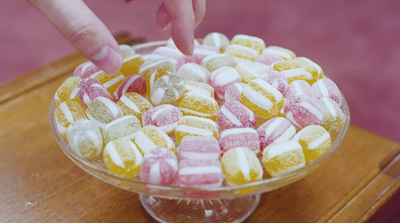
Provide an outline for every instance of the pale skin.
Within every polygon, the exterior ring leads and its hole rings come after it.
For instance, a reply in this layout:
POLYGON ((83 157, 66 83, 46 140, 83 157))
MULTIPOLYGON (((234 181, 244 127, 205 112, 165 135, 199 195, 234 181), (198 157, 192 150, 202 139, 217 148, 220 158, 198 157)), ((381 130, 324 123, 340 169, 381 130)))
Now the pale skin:
MULTIPOLYGON (((107 73, 112 74, 118 72, 122 64, 122 56, 118 44, 108 29, 104 24, 87 6, 82 0, 26 0, 41 12, 79 52, 101 69, 107 73)), ((206 8, 206 0, 164 0, 156 12, 156 22, 161 28, 166 29, 171 27, 171 36, 179 50, 186 55, 192 55, 194 47, 194 31, 197 25, 200 23, 204 16, 206 8)), ((136 0, 124 0, 128 3, 136 0)))

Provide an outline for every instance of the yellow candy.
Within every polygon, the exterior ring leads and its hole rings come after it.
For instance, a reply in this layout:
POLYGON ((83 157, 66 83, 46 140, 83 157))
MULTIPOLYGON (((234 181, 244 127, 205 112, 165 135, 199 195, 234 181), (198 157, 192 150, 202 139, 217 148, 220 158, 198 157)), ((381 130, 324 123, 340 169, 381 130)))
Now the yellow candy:
POLYGON ((235 44, 244 46, 249 47, 253 49, 258 53, 256 54, 260 54, 265 47, 265 42, 260 38, 252 36, 239 34, 241 35, 236 35, 232 38, 231 43, 231 44, 235 44))
POLYGON ((76 88, 81 80, 79 77, 69 77, 63 82, 57 90, 54 97, 55 102, 56 106, 59 106, 62 102, 69 101, 75 101, 81 103, 77 96, 77 91, 80 90, 76 88))
POLYGON ((171 138, 161 129, 159 127, 151 126, 153 125, 149 125, 144 127, 135 134, 133 140, 143 155, 144 155, 150 151, 158 147, 162 147, 170 150, 175 153, 175 145, 171 138))
POLYGON ((239 63, 235 68, 238 72, 241 78, 242 82, 247 84, 249 82, 254 79, 258 78, 260 75, 260 74, 255 68, 252 64, 243 63, 239 63))
POLYGON ((285 60, 292 60, 296 58, 296 56, 294 52, 288 49, 277 46, 268 46, 270 47, 266 47, 262 52, 262 54, 269 54, 280 57, 281 58, 285 60))
POLYGON ((59 132, 62 137, 66 138, 67 129, 71 123, 72 123, 77 120, 82 119, 87 119, 87 117, 84 109, 81 103, 79 103, 75 101, 65 101, 58 106, 54 112, 55 120, 56 120, 57 128, 59 132))
POLYGON ((320 66, 308 59, 304 57, 298 57, 298 58, 291 60, 277 62, 272 65, 272 69, 280 72, 285 75, 289 82, 289 85, 292 81, 299 80, 305 80, 311 85, 316 81, 323 77, 323 72, 320 66))
POLYGON ((184 80, 185 88, 186 89, 185 93, 190 92, 196 92, 200 94, 208 95, 213 98, 214 98, 214 88, 209 85, 205 83, 189 80, 184 80))
POLYGON ((231 45, 229 45, 225 51, 225 53, 231 55, 236 58, 249 60, 253 62, 255 62, 256 59, 258 55, 258 52, 252 48, 245 46, 233 44, 231 45))
POLYGON ((145 62, 141 67, 140 65, 139 73, 140 75, 146 79, 147 79, 147 75, 148 75, 159 69, 163 69, 168 71, 172 73, 175 72, 175 64, 173 64, 171 60, 167 58, 161 58, 159 59, 154 60, 147 62, 145 62))
POLYGON ((175 134, 176 140, 179 144, 183 138, 188 135, 197 136, 212 136, 218 139, 219 134, 218 129, 218 125, 213 121, 209 119, 193 116, 184 116, 179 122, 175 130, 175 134))
POLYGON ((139 74, 139 70, 141 66, 145 63, 144 59, 139 55, 131 55, 131 56, 124 58, 122 66, 120 70, 121 73, 126 77, 130 75, 137 74, 139 74))
POLYGON ((217 101, 213 98, 211 97, 207 94, 203 94, 196 92, 186 92, 178 102, 178 106, 184 116, 191 116, 189 115, 196 116, 206 118, 208 118, 215 121, 216 119, 219 108, 217 101))
POLYGON ((239 185, 258 181, 262 180, 263 172, 262 167, 256 155, 249 149, 245 147, 236 147, 225 152, 221 159, 221 165, 227 181, 231 185, 239 185))
POLYGON ((272 177, 279 176, 284 174, 295 170, 305 166, 305 160, 303 151, 301 146, 297 141, 290 140, 280 143, 272 144, 266 147, 263 152, 263 156, 262 161, 267 171, 272 177))
POLYGON ((161 77, 166 75, 170 75, 171 73, 170 71, 163 69, 158 69, 147 75, 146 80, 146 85, 147 95, 150 95, 151 90, 153 87, 155 82, 161 77))
POLYGON ((91 76, 93 78, 97 79, 107 90, 110 94, 111 95, 113 95, 116 89, 118 88, 125 78, 123 74, 122 73, 118 73, 114 75, 110 75, 103 72, 98 72, 91 76))
POLYGON ((322 122, 321 126, 323 127, 332 135, 339 131, 344 125, 345 123, 345 115, 334 100, 330 98, 323 98, 318 101, 323 111, 323 115, 322 122))
POLYGON ((129 179, 133 178, 140 173, 141 166, 143 159, 143 157, 136 146, 133 142, 127 139, 118 139, 110 142, 105 146, 103 154, 103 159, 106 166, 108 170, 112 173, 129 179))
POLYGON ((120 107, 125 115, 132 115, 136 117, 141 121, 142 119, 143 114, 148 110, 154 107, 153 106, 146 98, 145 98, 139 94, 134 92, 130 92, 124 94, 117 103, 120 107))
POLYGON ((297 133, 292 139, 299 142, 302 147, 304 153, 306 164, 316 160, 330 149, 331 145, 331 139, 330 135, 327 130, 322 127, 318 125, 311 125, 304 128, 297 133))
POLYGON ((260 79, 255 79, 251 81, 246 85, 241 93, 241 100, 243 104, 257 115, 263 118, 271 118, 277 116, 279 112, 282 108, 284 103, 284 99, 282 94, 275 88, 266 82, 260 79))
POLYGON ((105 126, 103 130, 104 139, 105 143, 107 143, 111 141, 116 139, 121 138, 133 139, 136 132, 140 130, 141 126, 140 122, 136 117, 131 115, 127 115, 117 119, 111 122, 106 125, 105 126))
POLYGON ((202 66, 206 68, 209 72, 214 72, 212 71, 216 70, 221 67, 226 66, 235 67, 237 64, 233 56, 232 56, 228 54, 225 53, 221 54, 212 55, 205 57, 202 61, 202 66))
POLYGON ((176 101, 182 96, 185 91, 185 86, 183 82, 178 76, 172 75, 165 75, 157 79, 154 84, 150 90, 150 99, 153 105, 168 104, 170 104, 176 101))

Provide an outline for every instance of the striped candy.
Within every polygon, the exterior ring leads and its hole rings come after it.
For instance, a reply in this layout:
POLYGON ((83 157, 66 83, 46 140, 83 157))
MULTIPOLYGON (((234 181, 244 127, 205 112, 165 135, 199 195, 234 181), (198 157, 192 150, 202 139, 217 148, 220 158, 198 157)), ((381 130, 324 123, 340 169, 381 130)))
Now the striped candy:
POLYGON ((291 139, 296 134, 296 130, 289 120, 286 119, 281 117, 276 117, 267 121, 260 126, 258 127, 257 131, 260 141, 261 145, 261 149, 264 150, 265 147, 273 143, 278 143, 291 139))
POLYGON ((125 93, 134 92, 135 92, 143 96, 146 92, 146 82, 144 78, 139 75, 130 75, 129 77, 128 75, 115 91, 113 95, 113 99, 116 103, 125 93))
POLYGON ((206 118, 213 120, 217 119, 218 109, 219 109, 217 101, 213 98, 208 95, 209 94, 204 94, 197 92, 186 92, 178 102, 178 106, 184 116, 196 116, 206 118))
POLYGON ((176 107, 172 105, 167 104, 163 105, 162 105, 152 108, 144 113, 142 120, 143 126, 152 125, 161 128, 164 132, 168 134, 172 133, 175 129, 179 121, 183 116, 181 111, 176 107))
POLYGON ((180 160, 187 159, 212 159, 219 160, 221 154, 221 150, 219 145, 218 140, 211 136, 185 136, 182 140, 177 150, 178 155, 180 160))
POLYGON ((104 86, 97 80, 93 78, 87 78, 83 80, 78 84, 77 89, 78 89, 77 96, 84 106, 85 104, 86 108, 90 103, 93 100, 98 97, 105 97, 111 99, 111 95, 110 94, 104 86))
POLYGON ((125 93, 120 99, 117 104, 120 106, 122 110, 125 115, 132 115, 136 117, 141 121, 142 119, 143 114, 148 110, 154 107, 153 106, 146 98, 145 98, 139 94, 134 92, 128 92, 130 93, 125 93))
POLYGON ((219 141, 222 152, 224 153, 231 149, 238 147, 245 147, 249 149, 254 153, 257 154, 260 150, 260 141, 256 130, 252 128, 236 128, 234 129, 227 129, 221 132, 219 137, 219 141))
POLYGON ((320 125, 322 122, 323 112, 318 102, 309 96, 304 94, 302 95, 289 97, 285 102, 284 112, 287 119, 295 126, 300 129, 310 125, 320 125))
POLYGON ((62 103, 55 109, 54 114, 57 127, 58 131, 62 137, 66 138, 67 130, 70 124, 77 120, 82 119, 87 119, 87 116, 83 107, 81 104, 75 101, 66 101, 62 103))
POLYGON ((162 147, 172 151, 175 152, 175 145, 171 138, 163 131, 159 128, 151 125, 144 127, 137 132, 134 136, 134 141, 137 146, 143 155, 158 147, 162 147))
POLYGON ((71 148, 81 157, 85 159, 92 159, 97 157, 101 154, 103 147, 103 139, 101 131, 97 124, 90 120, 85 119, 81 119, 72 123, 69 127, 67 131, 67 140, 71 148))
POLYGON ((196 159, 184 159, 179 162, 179 165, 177 181, 180 187, 216 187, 221 186, 223 181, 224 177, 221 167, 221 164, 219 160, 213 159, 198 160, 196 159))
POLYGON ((331 80, 327 78, 323 78, 315 82, 312 86, 312 88, 317 99, 325 98, 329 98, 333 99, 341 108, 343 102, 340 90, 339 89, 335 83, 331 80))
POLYGON ((104 127, 105 125, 106 124, 112 122, 112 121, 124 116, 123 112, 120 107, 111 100, 108 98, 102 97, 98 97, 92 101, 89 105, 86 110, 86 114, 90 120, 95 121, 100 127, 104 127))
POLYGON ((212 72, 211 72, 210 76, 208 80, 208 84, 209 84, 214 88, 215 92, 215 98, 223 100, 225 96, 225 91, 228 86, 235 83, 241 83, 241 78, 239 74, 234 68, 228 66, 224 66, 220 68, 212 72))
POLYGON ((190 135, 195 136, 213 136, 214 138, 218 138, 219 134, 218 129, 218 125, 213 121, 209 119, 193 116, 184 116, 180 121, 177 126, 175 130, 175 135, 177 143, 181 143, 182 139, 186 136, 190 135))
POLYGON ((256 123, 256 119, 254 113, 239 102, 235 101, 225 102, 224 104, 220 109, 217 116, 217 122, 219 126, 222 130, 226 129, 235 128, 244 128, 242 127, 254 128, 254 127, 256 123))

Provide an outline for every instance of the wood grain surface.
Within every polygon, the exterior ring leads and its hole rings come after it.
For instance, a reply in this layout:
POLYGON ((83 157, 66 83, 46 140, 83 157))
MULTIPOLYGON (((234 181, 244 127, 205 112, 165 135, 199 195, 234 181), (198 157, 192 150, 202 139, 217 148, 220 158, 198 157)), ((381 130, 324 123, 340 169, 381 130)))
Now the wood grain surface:
MULTIPOLYGON (((48 115, 50 102, 57 88, 79 63, 85 59, 76 53, 47 66, 29 73, 0 87, 0 150, 2 158, 0 164, 0 222, 155 222, 147 213, 141 205, 137 194, 123 190, 107 184, 91 176, 72 163, 61 150, 53 137, 49 126, 48 115)), ((331 159, 309 176, 288 186, 262 195, 259 206, 246 222, 341 222, 364 221, 370 218, 399 188, 400 161, 399 156, 399 144, 352 125, 343 144, 331 159)))

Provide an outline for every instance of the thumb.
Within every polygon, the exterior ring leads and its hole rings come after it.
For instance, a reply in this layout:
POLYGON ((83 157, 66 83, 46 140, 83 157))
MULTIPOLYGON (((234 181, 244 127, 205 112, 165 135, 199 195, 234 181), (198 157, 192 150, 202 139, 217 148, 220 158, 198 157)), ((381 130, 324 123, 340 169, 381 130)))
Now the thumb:
POLYGON ((63 0, 27 0, 50 20, 50 21, 75 48, 102 70, 110 74, 118 72, 122 63, 122 56, 118 44, 110 32, 106 27, 99 19, 87 6, 82 0, 71 0, 67 1, 63 0))

